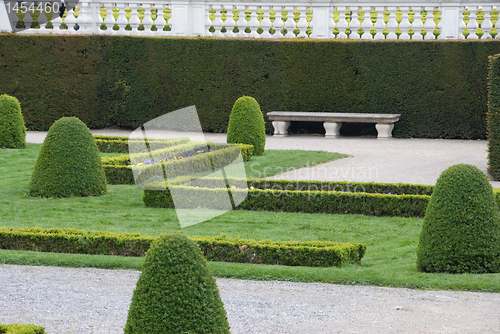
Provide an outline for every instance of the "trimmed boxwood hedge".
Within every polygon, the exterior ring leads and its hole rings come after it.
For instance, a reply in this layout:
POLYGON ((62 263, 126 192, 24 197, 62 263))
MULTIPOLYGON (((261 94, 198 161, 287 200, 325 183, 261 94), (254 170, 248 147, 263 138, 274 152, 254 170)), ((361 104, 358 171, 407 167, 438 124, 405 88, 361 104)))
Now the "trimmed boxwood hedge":
MULTIPOLYGON (((359 264, 366 251, 366 244, 353 242, 349 243, 341 243, 321 241, 287 242, 266 240, 258 241, 236 238, 229 238, 224 235, 214 237, 195 237, 191 239, 198 244, 207 260, 212 261, 263 264, 276 264, 292 266, 307 266, 318 267, 341 266, 348 263, 354 263, 359 264)), ((69 229, 44 229, 36 227, 19 229, 7 228, 0 228, 0 249, 23 250, 63 253, 90 254, 129 256, 144 256, 151 244, 158 237, 144 236, 137 233, 118 233, 69 229)))
MULTIPOLYGON (((129 145, 128 147, 129 137, 109 136, 94 136, 95 142, 99 150, 104 153, 129 153, 129 145)), ((168 147, 173 146, 184 144, 190 141, 189 138, 182 138, 162 139, 146 138, 146 143, 161 142, 164 147, 168 147)), ((133 140, 143 141, 142 137, 133 140)))
MULTIPOLYGON (((255 189, 250 189, 247 196, 243 202, 237 206, 237 209, 252 210, 316 213, 359 214, 383 216, 423 217, 430 197, 425 195, 391 195, 372 193, 361 193, 330 191, 310 191, 255 189)), ((169 185, 176 188, 176 195, 184 200, 176 202, 175 208, 197 208, 199 204, 196 198, 213 199, 209 206, 212 209, 223 208, 223 203, 219 203, 218 200, 224 198, 223 193, 227 192, 227 189, 218 189, 202 188, 179 185, 169 185)), ((174 204, 169 189, 161 190, 161 183, 150 183, 144 187, 143 200, 147 207, 154 207, 173 208, 174 204)), ((231 189, 232 196, 243 197, 246 190, 236 189, 231 189)))
MULTIPOLYGON (((51 124, 62 116, 77 116, 91 128, 101 128, 111 125, 135 128, 163 114, 195 104, 204 132, 225 132, 234 100, 243 95, 252 96, 258 101, 264 114, 270 111, 323 111, 403 114, 393 130, 394 137, 449 138, 486 138, 488 56, 500 53, 500 44, 497 40, 421 41, 292 40, 201 38, 156 38, 125 36, 85 35, 50 35, 0 34, 0 92, 16 96, 22 104, 25 122, 29 130, 47 130, 51 124)), ((341 128, 341 134, 357 133, 364 127, 360 124, 347 124, 341 128)), ((267 133, 272 133, 272 127, 265 115, 267 133)))
MULTIPOLYGON (((173 178, 179 176, 212 170, 214 168, 218 168, 221 166, 214 166, 214 158, 217 163, 224 166, 229 164, 235 160, 241 151, 243 161, 249 161, 253 153, 253 145, 238 144, 234 145, 207 143, 212 152, 199 154, 194 156, 178 160, 171 160, 164 163, 169 178, 173 178), (211 158, 207 159, 207 155, 211 158)), ((145 181, 157 174, 158 168, 156 164, 145 165, 138 167, 130 167, 130 158, 127 154, 115 157, 101 157, 106 178, 108 184, 137 184, 134 175, 133 168, 140 169, 141 174, 139 184, 145 181)), ((176 146, 163 150, 167 155, 171 152, 177 152, 176 146)), ((183 149, 178 152, 187 152, 183 149)), ((187 142, 185 147, 190 146, 187 142)))

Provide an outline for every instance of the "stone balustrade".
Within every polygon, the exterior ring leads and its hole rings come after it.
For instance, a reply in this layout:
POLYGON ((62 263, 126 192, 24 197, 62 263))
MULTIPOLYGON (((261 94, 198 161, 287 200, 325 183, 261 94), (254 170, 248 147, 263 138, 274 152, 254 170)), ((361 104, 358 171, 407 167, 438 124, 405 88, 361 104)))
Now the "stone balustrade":
POLYGON ((448 2, 432 0, 413 2, 389 0, 382 2, 356 1, 332 3, 323 1, 305 2, 268 2, 251 0, 244 3, 227 1, 158 1, 152 2, 127 0, 81 1, 61 18, 53 13, 46 13, 42 8, 54 7, 55 2, 11 1, 0 0, 0 31, 10 31, 29 34, 103 34, 161 36, 193 36, 279 38, 300 38, 383 39, 481 39, 498 38, 499 14, 495 1, 448 2), (7 12, 17 9, 14 19, 14 29, 7 18, 7 12))

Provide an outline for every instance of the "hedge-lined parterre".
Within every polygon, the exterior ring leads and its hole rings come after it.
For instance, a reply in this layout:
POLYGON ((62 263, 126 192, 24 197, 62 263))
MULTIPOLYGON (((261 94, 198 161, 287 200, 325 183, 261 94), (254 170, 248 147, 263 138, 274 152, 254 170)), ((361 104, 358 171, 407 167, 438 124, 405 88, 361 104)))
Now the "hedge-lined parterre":
MULTIPOLYGON (((321 241, 289 242, 268 240, 258 241, 236 238, 229 238, 224 235, 214 237, 195 237, 191 238, 200 248, 208 261, 212 261, 297 266, 325 267, 340 266, 350 263, 360 264, 366 250, 366 244, 354 242, 342 243, 321 241)), ((110 255, 127 256, 144 256, 151 244, 158 237, 148 236, 143 236, 137 233, 118 233, 55 228, 51 229, 44 229, 36 227, 19 229, 7 228, 0 228, 0 249, 23 250, 60 253, 110 255)))
MULTIPOLYGON (((95 135, 94 139, 99 150, 104 153, 129 153, 129 137, 111 136, 101 136, 95 135)), ((146 138, 145 140, 141 138, 132 138, 131 141, 144 142, 149 145, 149 143, 160 144, 165 148, 167 147, 179 145, 184 144, 190 141, 189 138, 178 138, 164 139, 146 138)))

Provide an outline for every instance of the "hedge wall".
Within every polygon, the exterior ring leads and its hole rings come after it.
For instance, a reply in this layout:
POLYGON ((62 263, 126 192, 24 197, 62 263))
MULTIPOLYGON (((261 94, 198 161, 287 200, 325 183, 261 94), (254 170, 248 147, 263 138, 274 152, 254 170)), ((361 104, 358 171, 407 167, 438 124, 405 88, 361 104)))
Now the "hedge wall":
POLYGON ((500 54, 496 55, 490 57, 490 65, 488 77, 489 82, 487 122, 488 128, 488 174, 496 181, 500 181, 500 54))
MULTIPOLYGON (((232 105, 242 95, 252 96, 258 101, 264 113, 275 110, 383 113, 401 113, 402 117, 393 130, 394 137, 453 138, 486 138, 486 129, 488 56, 500 53, 500 41, 365 41, 335 40, 278 40, 191 38, 153 38, 122 36, 17 35, 0 33, 0 94, 9 94, 20 99, 27 127, 31 130, 46 130, 60 116, 77 116, 92 129, 112 125, 133 128, 164 113, 196 104, 204 132, 222 132, 226 129, 232 105)), ((375 131, 373 125, 345 124, 341 133, 357 132, 361 127, 375 131)), ((271 132, 269 121, 265 128, 271 132)))

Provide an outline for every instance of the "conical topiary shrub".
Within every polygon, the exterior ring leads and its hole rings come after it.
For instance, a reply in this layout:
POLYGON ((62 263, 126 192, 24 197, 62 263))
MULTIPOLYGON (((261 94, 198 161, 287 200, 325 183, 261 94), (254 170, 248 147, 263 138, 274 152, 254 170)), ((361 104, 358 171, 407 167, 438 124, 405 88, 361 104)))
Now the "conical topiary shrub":
POLYGON ((263 155, 266 140, 265 129, 265 124, 262 112, 258 103, 254 98, 247 96, 243 96, 236 101, 231 112, 227 132, 227 143, 232 144, 239 144, 237 143, 253 145, 254 147, 253 151, 254 155, 263 155))
POLYGON ((58 120, 50 127, 36 162, 29 187, 29 194, 33 196, 49 197, 92 196, 98 196, 107 193, 106 180, 98 148, 90 131, 84 123, 75 117, 66 117, 58 120))
POLYGON ((500 215, 491 186, 486 176, 475 166, 460 164, 452 166, 443 172, 438 179, 427 208, 417 252, 417 269, 424 272, 471 273, 487 273, 500 272, 500 215))
POLYGON ((133 334, 146 333, 150 334, 177 333, 195 333, 199 334, 210 333, 230 333, 225 310, 214 279, 198 246, 183 234, 177 233, 168 235, 163 235, 157 240, 153 242, 145 257, 142 272, 135 288, 124 333, 133 334))
POLYGON ((23 149, 26 147, 26 129, 21 111, 21 107, 19 101, 14 97, 5 94, 0 96, 0 148, 23 149))

